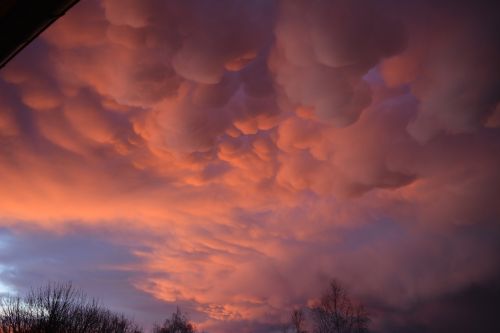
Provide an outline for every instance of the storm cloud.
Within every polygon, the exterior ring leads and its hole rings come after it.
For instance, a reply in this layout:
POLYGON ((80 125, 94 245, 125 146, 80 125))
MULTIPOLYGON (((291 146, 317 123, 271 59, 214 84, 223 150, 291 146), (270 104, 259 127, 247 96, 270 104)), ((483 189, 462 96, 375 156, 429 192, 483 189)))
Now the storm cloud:
MULTIPOLYGON (((114 304, 137 301, 169 310, 176 304, 186 305, 201 328, 211 332, 272 332, 288 315, 288 311, 317 297, 330 277, 337 277, 374 311, 373 330, 443 332, 459 326, 452 319, 478 304, 498 304, 498 251, 500 207, 500 79, 499 6, 486 1, 321 1, 83 0, 0 71, 0 225, 10 240, 1 246, 0 282, 19 291, 42 278, 74 279, 98 294, 106 281, 119 281, 106 296, 114 304), (55 275, 37 262, 57 259, 55 275), (58 249, 70 249, 61 258, 58 249), (107 267, 98 280, 99 267, 107 267)), ((485 320, 480 313, 460 328, 485 320)), ((145 311, 132 307, 121 310, 141 316, 145 311)))

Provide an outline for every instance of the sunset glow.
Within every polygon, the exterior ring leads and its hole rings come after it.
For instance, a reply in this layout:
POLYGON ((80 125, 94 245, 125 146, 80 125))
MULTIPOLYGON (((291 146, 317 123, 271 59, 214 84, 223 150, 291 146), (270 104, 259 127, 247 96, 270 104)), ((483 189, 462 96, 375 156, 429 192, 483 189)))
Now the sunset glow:
POLYGON ((0 293, 22 291, 47 280, 71 281, 146 326, 181 306, 200 328, 211 333, 277 332, 293 308, 315 300, 333 276, 343 282, 355 298, 363 301, 373 316, 373 332, 463 332, 446 322, 472 310, 468 290, 474 286, 499 300, 500 200, 500 7, 485 1, 239 0, 82 0, 0 71, 0 293))

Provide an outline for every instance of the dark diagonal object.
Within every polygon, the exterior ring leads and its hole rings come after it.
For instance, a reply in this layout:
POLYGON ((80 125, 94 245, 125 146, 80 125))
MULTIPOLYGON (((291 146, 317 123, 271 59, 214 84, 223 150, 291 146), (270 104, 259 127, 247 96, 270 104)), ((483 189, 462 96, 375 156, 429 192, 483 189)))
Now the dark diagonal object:
POLYGON ((80 0, 0 0, 0 69, 4 66, 18 53, 50 25, 60 17, 69 9, 80 0))

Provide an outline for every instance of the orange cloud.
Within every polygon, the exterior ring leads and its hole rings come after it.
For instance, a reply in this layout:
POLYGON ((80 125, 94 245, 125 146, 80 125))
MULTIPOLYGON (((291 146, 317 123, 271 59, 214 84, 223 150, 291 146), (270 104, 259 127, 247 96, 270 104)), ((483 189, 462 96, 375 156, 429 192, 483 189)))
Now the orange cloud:
POLYGON ((431 18, 432 27, 446 27, 442 33, 430 37, 430 48, 420 44, 429 31, 421 28, 419 12, 411 13, 393 4, 407 24, 381 5, 370 1, 305 2, 297 1, 222 1, 216 4, 193 1, 83 1, 0 72, 0 224, 11 227, 35 225, 59 233, 78 223, 97 229, 106 226, 141 232, 136 241, 146 248, 133 253, 144 260, 142 275, 133 281, 135 286, 166 302, 189 301, 206 316, 205 326, 223 332, 224 324, 257 321, 276 324, 285 310, 321 293, 320 284, 333 274, 349 281, 360 281, 355 293, 372 296, 381 288, 387 291, 388 304, 408 304, 422 296, 454 290, 492 274, 494 255, 489 243, 475 249, 476 239, 464 241, 464 252, 453 251, 463 243, 439 233, 459 234, 458 226, 494 224, 500 214, 496 202, 500 188, 497 126, 498 97, 496 45, 474 41, 483 32, 473 17, 462 22, 463 14, 441 21, 437 15, 431 18), (464 267, 474 255, 485 257, 467 269, 442 267, 449 259, 464 267), (429 258, 434 250, 438 256, 427 272, 417 263, 429 258), (467 33, 448 38, 459 25, 467 33), (440 238, 453 250, 439 248, 440 238), (407 256, 417 264, 407 264, 407 256))

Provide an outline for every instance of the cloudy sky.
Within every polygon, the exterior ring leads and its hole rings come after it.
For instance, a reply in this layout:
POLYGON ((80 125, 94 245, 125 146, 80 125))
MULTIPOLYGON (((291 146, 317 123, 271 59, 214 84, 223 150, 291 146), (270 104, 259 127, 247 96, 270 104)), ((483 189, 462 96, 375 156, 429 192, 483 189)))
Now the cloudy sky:
POLYGON ((130 315, 145 325, 162 319, 179 304, 200 327, 211 333, 247 332, 256 333, 272 332, 288 318, 289 310, 318 298, 332 276, 344 283, 354 297, 367 305, 373 319, 372 329, 377 332, 492 332, 499 324, 492 315, 500 304, 500 8, 494 1, 408 0, 340 0, 336 1, 246 0, 83 0, 0 71, 0 292, 22 292, 49 280, 70 281, 115 309, 130 315))

